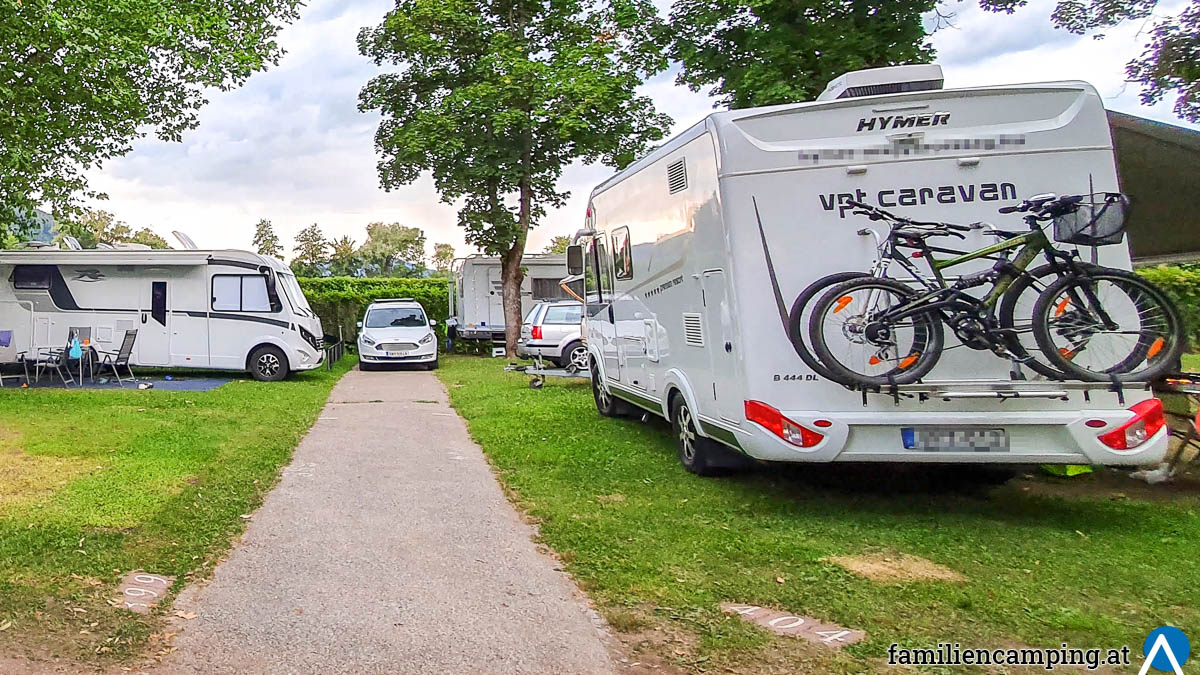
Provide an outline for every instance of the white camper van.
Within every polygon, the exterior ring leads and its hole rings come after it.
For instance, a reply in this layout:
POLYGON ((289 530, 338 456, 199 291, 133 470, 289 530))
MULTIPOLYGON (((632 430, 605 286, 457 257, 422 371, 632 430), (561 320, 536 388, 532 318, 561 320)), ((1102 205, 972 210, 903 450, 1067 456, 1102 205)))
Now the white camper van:
MULTIPOLYGON (((611 416, 633 405, 673 421, 684 466, 697 473, 712 473, 738 452, 756 459, 797 462, 855 461, 996 463, 1141 464, 1160 461, 1167 444, 1165 428, 1127 450, 1107 446, 1099 437, 1137 416, 1129 408, 1151 396, 1144 388, 1043 380, 1013 380, 1010 363, 988 352, 951 348, 923 382, 886 391, 855 391, 824 379, 805 366, 788 336, 789 307, 806 286, 829 273, 868 270, 876 254, 874 239, 857 231, 878 226, 851 213, 847 200, 870 202, 912 218, 963 223, 986 221, 1012 230, 1025 227, 1017 216, 998 215, 997 208, 1037 193, 1078 194, 1119 188, 1108 124, 1100 96, 1085 82, 1065 82, 943 90, 938 66, 905 66, 847 74, 813 102, 714 113, 592 190, 585 226, 568 255, 570 272, 586 271, 587 331, 597 409, 611 416), (916 429, 948 440, 941 447, 916 449, 908 440, 916 429)), ((1126 246, 1097 248, 1100 264, 1129 268, 1126 246)), ((968 251, 995 242, 976 229, 961 246, 968 251)))
POLYGON ((289 372, 316 368, 323 360, 322 328, 289 268, 278 260, 238 250, 40 250, 0 251, 0 331, 12 331, 7 345, 0 345, 0 363, 15 362, 20 353, 65 345, 70 333, 88 336, 90 345, 101 351, 117 351, 127 330, 138 331, 130 362, 135 366, 177 367, 248 371, 258 380, 282 380, 289 372))
MULTIPOLYGON (((449 316, 455 320, 457 335, 463 339, 496 340, 503 339, 505 328, 503 306, 500 258, 478 254, 455 260, 452 268, 454 283, 449 290, 449 316)), ((521 317, 537 302, 570 299, 570 295, 559 285, 563 276, 564 256, 560 254, 528 254, 523 257, 522 266, 527 269, 521 288, 521 317)))

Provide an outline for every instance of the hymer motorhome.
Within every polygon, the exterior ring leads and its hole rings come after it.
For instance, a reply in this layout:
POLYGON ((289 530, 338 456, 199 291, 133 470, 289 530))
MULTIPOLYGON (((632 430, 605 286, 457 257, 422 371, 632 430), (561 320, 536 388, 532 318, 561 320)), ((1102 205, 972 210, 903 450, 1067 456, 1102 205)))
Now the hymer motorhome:
MULTIPOLYGON (((912 218, 963 223, 986 221, 1011 229, 1023 227, 1018 217, 998 214, 998 208, 1037 193, 1075 194, 1119 189, 1111 140, 1102 100, 1088 83, 1064 82, 944 90, 938 66, 905 66, 849 73, 833 82, 817 101, 713 113, 592 190, 584 228, 568 253, 569 271, 586 275, 587 335, 597 408, 605 415, 635 406, 673 421, 684 466, 698 473, 712 472, 738 453, 762 460, 797 462, 947 462, 1013 464, 1142 464, 1160 461, 1166 447, 1166 429, 1152 430, 1145 439, 1124 448, 1111 447, 1100 438, 1137 418, 1138 403, 1151 397, 1144 387, 1051 381, 1030 372, 1013 374, 1013 364, 988 352, 952 347, 921 383, 866 391, 840 386, 806 367, 789 336, 789 310, 803 289, 826 274, 869 270, 877 252, 866 228, 885 228, 851 214, 850 200, 875 204, 912 218)), ((1127 247, 1109 246, 1083 252, 1103 265, 1129 268, 1127 247)), ((974 230, 962 245, 969 250, 991 243, 984 230, 974 230)))
POLYGON ((137 330, 131 361, 134 366, 175 367, 247 371, 260 380, 280 380, 290 372, 315 368, 323 361, 323 329, 288 266, 276 259, 238 250, 70 250, 42 249, 0 251, 0 329, 10 338, 0 348, 0 363, 17 361, 19 353, 64 346, 69 335, 86 336, 89 345, 101 351, 117 351, 127 331, 137 330))

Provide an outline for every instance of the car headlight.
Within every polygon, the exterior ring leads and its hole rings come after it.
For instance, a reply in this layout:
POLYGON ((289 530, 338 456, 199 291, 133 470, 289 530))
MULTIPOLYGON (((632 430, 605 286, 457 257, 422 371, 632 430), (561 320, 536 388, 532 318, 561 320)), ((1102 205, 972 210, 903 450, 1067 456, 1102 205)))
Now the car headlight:
POLYGON ((431 332, 419 340, 420 344, 428 344, 434 340, 434 334, 431 332))
POLYGON ((361 339, 365 344, 373 346, 376 341, 369 336, 364 333, 361 337, 361 339))

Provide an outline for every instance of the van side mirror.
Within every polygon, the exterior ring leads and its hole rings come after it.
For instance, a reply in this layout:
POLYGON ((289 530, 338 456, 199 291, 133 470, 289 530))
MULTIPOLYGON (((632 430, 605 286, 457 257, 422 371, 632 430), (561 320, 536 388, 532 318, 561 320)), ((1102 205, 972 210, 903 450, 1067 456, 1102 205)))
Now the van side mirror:
POLYGON ((432 327, 436 326, 437 322, 436 320, 429 320, 428 324, 429 324, 430 327, 432 327))
POLYGON ((363 326, 363 322, 362 321, 358 321, 357 324, 357 328, 362 329, 363 326))
POLYGON ((572 245, 567 247, 566 255, 568 275, 578 275, 584 273, 584 257, 582 245, 572 245))

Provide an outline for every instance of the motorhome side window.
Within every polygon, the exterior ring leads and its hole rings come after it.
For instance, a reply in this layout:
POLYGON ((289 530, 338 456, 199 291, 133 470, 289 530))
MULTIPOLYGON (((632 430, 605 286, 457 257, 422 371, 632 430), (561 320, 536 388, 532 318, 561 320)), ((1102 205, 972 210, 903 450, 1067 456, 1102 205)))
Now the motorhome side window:
POLYGON ((24 290, 38 289, 42 290, 49 289, 51 284, 51 272, 54 267, 47 265, 18 265, 13 268, 11 281, 15 289, 24 290))
POLYGON ((628 227, 622 227, 613 231, 612 235, 613 243, 613 255, 615 274, 616 279, 628 280, 633 278, 633 264, 630 243, 630 235, 628 227))
POLYGON ((257 275, 213 275, 212 280, 212 310, 217 311, 272 312, 272 308, 267 289, 266 277, 257 275))

